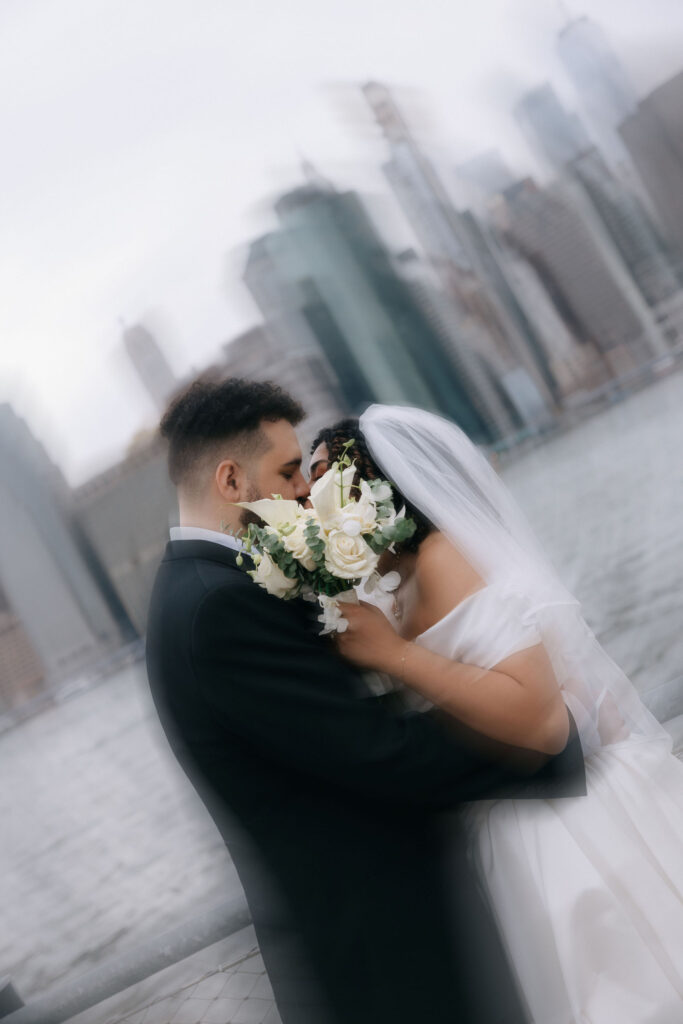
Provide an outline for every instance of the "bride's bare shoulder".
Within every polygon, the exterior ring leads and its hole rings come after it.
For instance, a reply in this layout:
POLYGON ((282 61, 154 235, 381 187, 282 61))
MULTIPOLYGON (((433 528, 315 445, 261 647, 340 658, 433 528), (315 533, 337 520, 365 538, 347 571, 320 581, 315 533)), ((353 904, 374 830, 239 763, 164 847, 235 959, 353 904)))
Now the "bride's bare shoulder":
POLYGON ((415 578, 422 600, 428 602, 434 614, 444 615, 471 593, 485 586, 485 582, 463 555, 442 533, 435 531, 427 536, 420 545, 415 564, 415 578))

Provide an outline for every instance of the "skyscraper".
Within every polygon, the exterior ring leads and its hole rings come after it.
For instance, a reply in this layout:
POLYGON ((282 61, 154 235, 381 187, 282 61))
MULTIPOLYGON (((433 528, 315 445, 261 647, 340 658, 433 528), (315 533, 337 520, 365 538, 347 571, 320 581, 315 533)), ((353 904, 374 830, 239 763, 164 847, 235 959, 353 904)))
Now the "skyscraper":
POLYGON ((283 228, 252 244, 244 277, 267 322, 286 311, 294 311, 307 322, 306 336, 314 338, 336 375, 345 405, 354 411, 369 401, 414 404, 450 415, 475 439, 490 440, 491 433, 466 392, 438 338, 430 328, 408 288, 398 276, 385 249, 355 193, 339 194, 327 185, 310 184, 281 197, 275 207, 283 228))
POLYGON ((620 163, 624 158, 625 152, 617 133, 617 126, 635 111, 637 103, 635 91, 623 67, 610 47, 607 39, 601 28, 588 17, 579 17, 568 22, 559 33, 557 43, 558 55, 579 96, 582 106, 602 146, 610 159, 620 163))
POLYGON ((142 324, 136 324, 124 329, 123 338, 125 348, 142 384, 159 412, 164 410, 169 398, 177 387, 178 383, 156 339, 142 324))
MULTIPOLYGON (((267 323, 252 328, 223 344, 224 362, 220 370, 227 376, 238 376, 254 380, 274 380, 301 403, 306 413, 305 420, 296 428, 305 454, 318 431, 350 412, 343 399, 332 368, 299 310, 281 309, 277 314, 274 309, 267 323)), ((257 275, 253 265, 246 274, 258 292, 258 285, 254 279, 257 275)))
POLYGON ((582 186, 648 304, 654 306, 677 290, 678 284, 656 232, 637 196, 628 189, 611 171, 598 150, 593 147, 569 163, 568 168, 582 186))
POLYGON ((623 140, 658 213, 662 230, 673 247, 679 276, 683 276, 683 170, 683 71, 653 91, 639 103, 637 109, 626 118, 619 129, 623 140))
POLYGON ((664 246, 649 215, 636 191, 610 167, 598 148, 592 144, 576 116, 568 113, 550 86, 546 85, 526 95, 520 105, 526 129, 560 174, 571 177, 580 188, 600 222, 602 229, 619 256, 646 304, 653 309, 653 322, 650 332, 655 352, 661 354, 667 350, 667 346, 655 323, 661 323, 668 338, 674 339, 683 328, 683 323, 676 323, 671 310, 680 304, 674 299, 680 287, 664 246))
MULTIPOLYGON (((268 330, 268 352, 275 340, 279 352, 285 357, 300 351, 323 360, 330 368, 343 406, 353 409, 372 394, 372 388, 362 368, 351 353, 341 332, 312 279, 306 277, 304 271, 296 267, 297 255, 292 234, 280 229, 251 242, 243 275, 244 281, 264 317, 268 330)), ((237 339, 239 353, 235 365, 253 366, 256 360, 246 348, 245 340, 237 339)), ((232 362, 230 343, 225 347, 226 361, 232 362)), ((259 349, 266 347, 259 341, 259 349)))
POLYGON ((520 382, 512 369, 512 377, 500 363, 499 355, 493 347, 491 337, 472 320, 463 322, 460 308, 442 287, 433 266, 411 248, 398 254, 395 259, 400 275, 406 280, 430 325, 442 340, 445 348, 449 350, 456 365, 464 349, 469 353, 470 365, 474 365, 496 403, 494 407, 504 425, 499 436, 508 437, 523 432, 531 425, 541 425, 547 422, 547 409, 535 391, 520 392, 519 387, 524 388, 524 381, 520 382), (527 404, 520 410, 519 405, 526 400, 527 404))
POLYGON ((501 193, 514 184, 515 178, 497 150, 492 150, 480 154, 458 165, 455 170, 459 179, 466 187, 472 204, 477 208, 485 204, 490 197, 501 193))
POLYGON ((61 475, 21 419, 16 416, 8 404, 0 405, 0 519, 4 526, 0 533, 0 578, 10 604, 42 661, 47 679, 54 680, 78 672, 121 641, 121 633, 111 608, 95 578, 92 566, 73 519, 69 491, 61 475))
POLYGON ((481 233, 472 217, 457 210, 435 169, 415 141, 389 90, 379 83, 371 82, 363 86, 363 92, 386 138, 392 156, 383 169, 412 226, 425 255, 436 271, 453 308, 459 310, 459 336, 463 341, 453 349, 471 393, 500 432, 505 433, 512 429, 507 408, 500 404, 499 386, 505 386, 523 422, 532 427, 547 425, 552 420, 556 395, 545 365, 538 363, 534 343, 507 302, 508 294, 498 291, 501 281, 481 244, 481 233), (497 384, 492 387, 492 374, 497 384))
POLYGON ((629 294, 613 256, 596 235, 589 219, 582 215, 582 202, 568 182, 557 182, 543 190, 528 178, 507 191, 497 211, 497 221, 506 240, 523 254, 534 267, 572 334, 582 343, 593 345, 602 356, 611 373, 620 375, 633 369, 652 355, 648 333, 650 325, 642 320, 642 312, 629 294))
POLYGON ((147 607, 156 570, 168 539, 168 527, 177 523, 177 501, 175 491, 168 477, 165 443, 154 430, 135 439, 124 459, 96 475, 78 488, 74 496, 75 513, 79 524, 113 588, 135 634, 143 636, 146 626, 147 607))
POLYGON ((491 213, 499 206, 502 195, 515 184, 515 178, 496 151, 480 155, 456 168, 460 180, 470 187, 470 194, 480 213, 479 231, 488 253, 483 259, 489 264, 512 313, 518 318, 540 365, 544 367, 554 393, 562 406, 575 404, 586 391, 590 391, 605 381, 605 365, 595 349, 588 345, 580 344, 559 313, 534 267, 518 252, 507 245, 495 229, 491 230, 491 213))
POLYGON ((523 133, 536 153, 554 168, 560 167, 591 147, 591 140, 582 123, 577 116, 566 111, 552 86, 546 83, 525 93, 514 107, 514 114, 523 133))
POLYGON ((581 401, 584 395, 603 384, 606 379, 606 366, 594 345, 579 343, 568 322, 563 319, 534 266, 525 258, 506 247, 504 263, 507 279, 517 301, 534 325, 545 354, 545 358, 557 384, 563 406, 571 406, 581 401))

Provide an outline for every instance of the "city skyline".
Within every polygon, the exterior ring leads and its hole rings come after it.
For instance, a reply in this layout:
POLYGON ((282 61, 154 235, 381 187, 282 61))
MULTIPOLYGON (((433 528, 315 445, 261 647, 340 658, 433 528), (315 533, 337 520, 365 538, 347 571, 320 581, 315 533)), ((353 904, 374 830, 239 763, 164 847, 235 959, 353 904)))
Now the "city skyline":
MULTIPOLYGON (((523 91, 551 78, 573 110, 577 105, 552 49, 564 19, 554 6, 530 1, 517 5, 515 18, 496 0, 455 26, 450 63, 441 38, 443 5, 435 3, 383 23, 379 10, 363 16, 345 4, 346 15, 359 29, 341 55, 334 44, 349 37, 346 22, 333 31, 331 15, 301 2, 299 22, 273 12, 269 22, 279 39, 260 40, 259 57, 241 81, 239 60, 228 83, 247 85, 247 101, 238 109, 228 94, 218 103, 227 37, 220 33, 208 48, 207 71, 185 99, 178 94, 181 66, 207 44, 211 27, 225 27, 215 9, 187 37, 178 9, 170 9, 153 37, 143 15, 123 20, 101 48, 113 4, 98 4, 102 25, 86 18, 82 30, 100 48, 68 65, 69 25, 82 10, 76 1, 60 5, 60 18, 40 4, 6 14, 5 46, 14 48, 4 71, 16 88, 6 90, 4 114, 15 128, 17 167, 11 169, 4 198, 11 206, 6 248, 5 354, 2 364, 2 397, 11 401, 74 484, 120 456, 134 430, 156 419, 120 349, 119 317, 145 323, 159 339, 177 376, 211 361, 226 339, 259 321, 245 288, 225 281, 238 279, 234 248, 274 225, 268 197, 300 183, 297 146, 342 187, 382 196, 371 213, 394 231, 399 244, 412 238, 381 176, 384 149, 358 94, 362 78, 375 77, 414 86, 414 92, 399 89, 399 98, 428 152, 455 166, 496 145, 515 171, 526 170, 523 144, 518 139, 509 109, 523 91), (297 41, 307 59, 295 75, 283 62, 296 49, 298 25, 324 41, 322 56, 297 41), (126 121, 139 129, 134 110, 122 103, 136 87, 153 140, 132 139, 126 121), (31 69, 55 40, 63 47, 54 82, 31 69), (404 41, 394 55, 390 50, 415 21, 422 22, 422 55, 404 41), (46 87, 67 107, 61 122, 46 124, 46 87), (161 69, 172 100, 183 100, 176 110, 149 87, 161 69), (56 137, 66 127, 71 156, 87 157, 85 168, 65 160, 56 137), (85 108, 77 89, 90 74, 98 108, 85 108), (120 199, 131 199, 119 230, 111 231, 120 199), (208 89, 215 104, 208 112, 193 106, 208 89), (190 154, 180 167, 173 163, 180 144, 190 154), (283 106, 292 114, 289 122, 273 125, 283 106), (253 106, 260 133, 244 123, 253 106), (347 83, 331 94, 320 87, 331 81, 347 83), (197 197, 196 178, 207 184, 208 197, 197 197), (448 109, 457 96, 457 119, 448 109), (34 64, 25 59, 31 42, 34 64), (219 112, 233 116, 211 121, 219 112)), ((677 69, 670 40, 683 37, 683 11, 667 0, 649 6, 647 32, 643 32, 636 5, 601 0, 586 11, 572 4, 569 15, 586 13, 600 22, 634 80, 639 97, 677 69), (647 67, 659 40, 659 60, 647 67), (619 10, 619 22, 610 27, 609 16, 619 10)), ((237 28, 253 39, 254 26, 246 15, 237 28)))
MULTIPOLYGON (((525 91, 513 108, 514 119, 548 170, 516 175, 498 150, 485 150, 463 165, 448 166, 419 135, 394 89, 375 79, 360 88, 386 149, 378 166, 412 230, 415 247, 398 249, 391 232, 380 230, 368 207, 367 189, 342 188, 306 158, 296 187, 281 190, 271 206, 278 226, 251 239, 243 258, 241 278, 263 320, 223 343, 219 354, 178 375, 167 359, 163 344, 144 322, 119 319, 119 344, 158 417, 172 393, 200 370, 223 377, 234 374, 279 380, 310 411, 300 430, 305 452, 319 427, 374 402, 414 404, 450 416, 477 442, 499 451, 572 424, 678 365, 683 351, 683 295, 675 236, 664 239, 678 215, 683 162, 677 149, 683 79, 681 71, 641 99, 625 100, 602 131, 625 135, 626 152, 643 161, 643 137, 668 158, 649 159, 639 186, 628 158, 610 143, 604 156, 602 132, 589 131, 548 81, 525 91), (470 205, 449 186, 458 175, 480 194, 470 205), (657 207, 659 228, 647 209, 657 207)), ((76 601, 69 628, 59 635, 65 651, 54 661, 53 645, 31 649, 32 635, 42 640, 45 603, 34 606, 15 569, 36 544, 23 527, 34 514, 49 508, 55 507, 45 558, 55 561, 52 589, 66 593, 83 570, 123 639, 143 635, 151 576, 178 510, 165 466, 164 446, 153 427, 126 437, 126 455, 72 491, 28 424, 4 402, 6 463, 5 504, 13 524, 0 566, 9 616, 3 620, 3 658, 16 667, 6 698, 36 685, 41 653, 48 688, 59 678, 63 659, 91 660, 103 652, 86 637, 76 601), (54 487, 21 514, 35 461, 38 478, 54 478, 54 487), (62 564, 70 542, 73 557, 62 564)), ((611 73, 623 94, 626 77, 611 54, 607 38, 581 18, 573 35, 577 60, 586 36, 586 55, 609 87, 611 73)))

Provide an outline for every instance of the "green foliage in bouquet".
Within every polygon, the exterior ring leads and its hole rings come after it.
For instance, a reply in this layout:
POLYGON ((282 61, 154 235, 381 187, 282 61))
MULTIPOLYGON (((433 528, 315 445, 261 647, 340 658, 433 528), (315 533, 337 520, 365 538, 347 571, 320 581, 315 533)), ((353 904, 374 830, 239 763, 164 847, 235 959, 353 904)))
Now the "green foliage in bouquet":
POLYGON ((311 489, 310 508, 304 508, 295 501, 285 501, 279 496, 240 505, 259 515, 265 525, 250 524, 245 539, 245 548, 253 557, 255 568, 249 572, 255 581, 276 596, 286 599, 302 596, 318 597, 322 601, 351 590, 365 580, 375 582, 379 579, 377 564, 382 553, 413 535, 415 522, 394 509, 392 487, 384 480, 357 480, 356 468, 347 451, 355 442, 351 439, 344 448, 341 457, 311 489), (351 498, 352 491, 359 494, 360 498, 351 498))

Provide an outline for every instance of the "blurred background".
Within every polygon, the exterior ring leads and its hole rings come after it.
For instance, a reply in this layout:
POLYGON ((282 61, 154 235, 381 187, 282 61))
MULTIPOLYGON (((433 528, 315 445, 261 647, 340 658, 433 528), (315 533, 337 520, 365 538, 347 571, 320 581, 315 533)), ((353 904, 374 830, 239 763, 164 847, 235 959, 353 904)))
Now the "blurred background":
POLYGON ((625 667, 656 716, 679 738, 683 717, 683 8, 678 0, 480 1, 463 9, 439 0, 397 6, 390 0, 289 1, 149 0, 144 4, 91 0, 6 0, 0 12, 0 119, 6 144, 2 167, 0 261, 0 748, 3 842, 0 851, 0 974, 11 974, 24 996, 38 994, 239 890, 220 839, 169 754, 147 695, 142 659, 148 595, 176 510, 155 425, 169 396, 203 370, 278 381, 305 404, 304 448, 319 427, 374 402, 415 404, 450 416, 484 448, 517 497, 609 653, 625 667))

